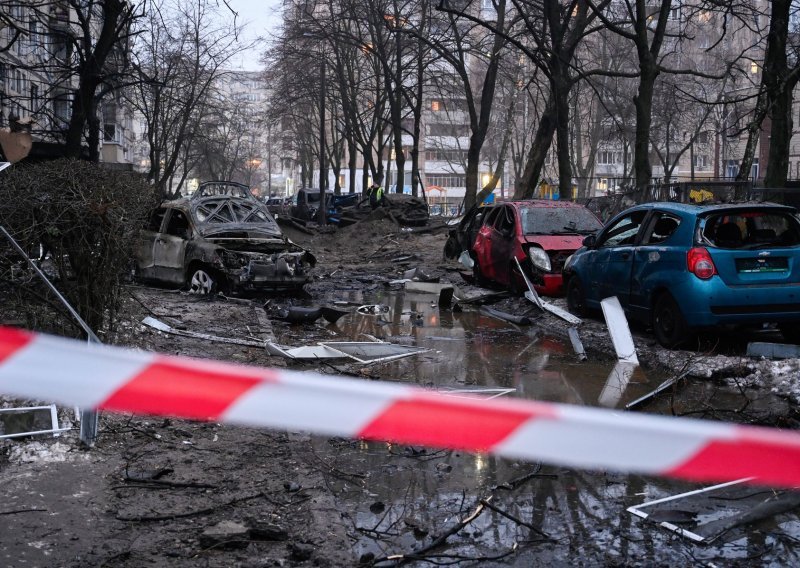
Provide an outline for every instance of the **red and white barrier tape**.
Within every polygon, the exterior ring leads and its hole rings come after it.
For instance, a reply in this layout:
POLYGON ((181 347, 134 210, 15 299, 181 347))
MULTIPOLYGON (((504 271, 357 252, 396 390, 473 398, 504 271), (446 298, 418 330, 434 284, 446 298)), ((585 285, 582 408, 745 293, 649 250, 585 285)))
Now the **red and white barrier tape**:
POLYGON ((568 466, 673 477, 698 481, 725 481, 755 476, 754 483, 791 487, 800 486, 800 433, 688 419, 681 419, 515 399, 488 399, 454 397, 410 386, 246 366, 141 352, 36 334, 0 327, 0 393, 104 410, 179 417, 252 426, 305 430, 315 433, 489 453, 568 466))

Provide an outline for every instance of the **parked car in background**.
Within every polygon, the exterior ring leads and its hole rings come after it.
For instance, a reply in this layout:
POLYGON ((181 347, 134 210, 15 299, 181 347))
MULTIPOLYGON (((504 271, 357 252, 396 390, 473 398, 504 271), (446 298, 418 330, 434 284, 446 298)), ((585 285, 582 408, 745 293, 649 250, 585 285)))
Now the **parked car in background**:
POLYGON ((266 198, 265 203, 269 211, 275 218, 280 217, 285 217, 291 215, 291 209, 295 196, 275 196, 266 198))
POLYGON ((467 212, 446 246, 446 256, 457 256, 461 250, 469 250, 474 262, 473 271, 477 283, 494 282, 515 291, 525 290, 525 284, 517 266, 517 261, 540 294, 557 295, 563 293, 562 278, 562 267, 565 260, 581 246, 584 236, 599 230, 602 226, 598 218, 583 206, 567 201, 527 200, 505 202, 491 206, 476 207, 467 212))
POLYGON ((700 205, 670 203, 651 203, 632 207, 613 217, 599 234, 587 237, 582 248, 571 257, 564 267, 568 306, 573 313, 582 314, 589 308, 599 308, 601 299, 616 295, 629 317, 652 326, 656 338, 664 347, 674 347, 690 339, 695 331, 727 324, 735 325, 777 323, 785 338, 793 342, 800 342, 800 218, 795 208, 767 203, 700 205))
POLYGON ((254 198, 247 187, 229 182, 213 182, 214 185, 202 186, 190 197, 162 203, 151 215, 148 224, 140 233, 136 254, 136 275, 141 280, 176 285, 186 285, 193 293, 208 294, 216 291, 239 292, 259 290, 298 290, 310 280, 309 272, 316 262, 312 254, 293 243, 284 236, 264 203, 254 198))

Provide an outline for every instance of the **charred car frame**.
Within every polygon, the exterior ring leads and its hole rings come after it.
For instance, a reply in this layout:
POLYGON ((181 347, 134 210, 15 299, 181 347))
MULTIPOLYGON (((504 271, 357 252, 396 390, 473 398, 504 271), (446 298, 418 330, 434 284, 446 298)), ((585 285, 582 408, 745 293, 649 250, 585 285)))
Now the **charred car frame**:
POLYGON ((285 237, 264 204, 253 197, 246 186, 230 182, 206 182, 190 197, 162 203, 150 216, 147 226, 140 232, 136 254, 136 275, 140 280, 171 285, 186 285, 194 293, 299 290, 311 279, 309 272, 316 262, 314 256, 285 237))

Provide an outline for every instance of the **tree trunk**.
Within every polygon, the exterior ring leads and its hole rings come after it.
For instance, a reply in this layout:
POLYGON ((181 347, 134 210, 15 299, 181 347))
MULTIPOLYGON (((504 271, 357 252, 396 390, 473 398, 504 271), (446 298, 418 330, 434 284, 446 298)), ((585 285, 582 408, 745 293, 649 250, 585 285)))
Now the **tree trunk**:
POLYGON ((555 103, 551 92, 541 117, 532 143, 528 153, 525 167, 514 194, 514 199, 529 199, 533 197, 538 182, 556 129, 555 103))
POLYGON ((650 185, 652 178, 652 165, 650 159, 650 132, 652 121, 652 105, 655 82, 658 72, 653 62, 640 60, 640 81, 637 93, 633 98, 636 111, 636 126, 634 146, 634 161, 635 183, 637 190, 645 190, 650 185))
POLYGON ((789 17, 792 0, 773 0, 770 23, 770 31, 768 36, 763 73, 763 81, 767 85, 770 102, 768 112, 771 124, 770 131, 769 150, 764 181, 765 187, 785 187, 788 173, 788 158, 793 125, 792 112, 792 94, 797 81, 797 71, 789 69, 786 55, 789 24, 789 17))

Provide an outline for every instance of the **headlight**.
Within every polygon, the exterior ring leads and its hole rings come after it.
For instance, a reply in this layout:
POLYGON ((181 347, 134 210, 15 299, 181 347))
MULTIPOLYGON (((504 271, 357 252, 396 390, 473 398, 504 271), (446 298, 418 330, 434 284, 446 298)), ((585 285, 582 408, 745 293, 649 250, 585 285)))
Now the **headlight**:
POLYGON ((562 273, 568 270, 573 259, 574 255, 570 255, 566 259, 562 269, 562 273))
POLYGON ((222 250, 220 255, 222 259, 224 266, 228 268, 239 268, 244 266, 248 264, 249 260, 247 256, 243 255, 230 251, 226 250, 222 250))
POLYGON ((534 267, 546 272, 551 271, 551 264, 548 254, 541 248, 533 246, 528 249, 528 255, 534 267))

